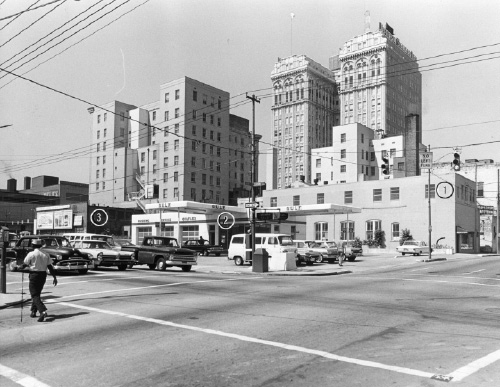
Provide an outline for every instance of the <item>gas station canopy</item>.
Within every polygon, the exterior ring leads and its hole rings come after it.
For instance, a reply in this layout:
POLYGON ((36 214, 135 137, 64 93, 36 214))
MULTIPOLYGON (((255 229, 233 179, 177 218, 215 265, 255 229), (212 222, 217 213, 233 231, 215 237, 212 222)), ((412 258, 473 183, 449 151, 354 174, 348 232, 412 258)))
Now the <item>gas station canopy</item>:
POLYGON ((319 204, 302 205, 290 206, 272 207, 258 208, 257 211, 274 212, 285 212, 289 214, 289 216, 301 216, 312 215, 333 214, 337 214, 360 213, 361 209, 357 207, 348 206, 329 203, 319 204))
POLYGON ((163 212, 169 211, 178 212, 194 213, 209 214, 218 214, 224 211, 233 213, 237 213, 246 214, 248 209, 245 208, 234 206, 216 204, 208 203, 204 203, 189 201, 175 201, 173 202, 166 202, 146 204, 145 207, 148 210, 160 210, 163 212))

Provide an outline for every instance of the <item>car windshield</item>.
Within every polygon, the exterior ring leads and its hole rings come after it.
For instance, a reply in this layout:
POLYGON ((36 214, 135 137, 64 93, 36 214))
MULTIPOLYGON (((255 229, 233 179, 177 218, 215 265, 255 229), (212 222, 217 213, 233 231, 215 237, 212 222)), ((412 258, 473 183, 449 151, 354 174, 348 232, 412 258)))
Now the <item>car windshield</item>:
POLYGON ((278 236, 278 240, 279 240, 281 245, 290 245, 290 246, 294 245, 293 240, 291 237, 292 236, 278 236))
POLYGON ((322 247, 321 244, 322 243, 313 242, 309 242, 309 247, 312 248, 318 248, 322 247))
POLYGON ((107 242, 103 241, 83 241, 82 244, 82 248, 91 249, 111 249, 111 247, 107 242))
POLYGON ((155 239, 151 241, 153 242, 152 244, 156 246, 161 246, 178 247, 178 244, 176 239, 172 239, 168 238, 166 239, 155 239))
POLYGON ((59 237, 60 238, 46 238, 42 239, 42 240, 44 247, 71 247, 70 243, 68 239, 59 237))
POLYGON ((413 241, 405 241, 404 244, 407 245, 417 245, 417 242, 413 241))
POLYGON ((115 244, 119 246, 134 246, 134 243, 133 245, 130 241, 124 240, 125 241, 119 240, 115 240, 115 244))

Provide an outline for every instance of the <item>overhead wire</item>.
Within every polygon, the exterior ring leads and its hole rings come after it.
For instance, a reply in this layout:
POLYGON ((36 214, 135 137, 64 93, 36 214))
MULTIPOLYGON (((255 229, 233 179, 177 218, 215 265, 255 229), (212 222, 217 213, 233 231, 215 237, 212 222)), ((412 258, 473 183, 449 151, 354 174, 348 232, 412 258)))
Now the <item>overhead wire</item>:
MULTIPOLYGON (((4 29, 9 25, 15 21, 17 19, 24 13, 28 11, 35 5, 41 1, 42 0, 38 0, 34 2, 36 3, 31 4, 27 9, 15 15, 12 16, 15 17, 2 27, 0 27, 0 31, 4 29)), ((0 20, 2 20, 1 18, 0 20)))
POLYGON ((1 44, 0 43, 0 48, 4 46, 20 35, 25 31, 27 30, 40 21, 48 15, 54 11, 60 6, 64 4, 67 0, 62 0, 64 1, 59 1, 59 3, 55 5, 52 9, 48 11, 40 17, 16 34, 9 39, 5 42, 1 44))

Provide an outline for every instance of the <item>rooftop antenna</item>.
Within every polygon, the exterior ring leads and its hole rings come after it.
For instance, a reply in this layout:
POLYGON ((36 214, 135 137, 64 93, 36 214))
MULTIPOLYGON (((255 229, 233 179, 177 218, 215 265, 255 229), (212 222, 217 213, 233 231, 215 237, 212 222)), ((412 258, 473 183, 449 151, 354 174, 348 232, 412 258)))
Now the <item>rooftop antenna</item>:
POLYGON ((291 20, 290 18, 291 22, 291 57, 293 54, 293 20, 295 16, 295 14, 293 13, 290 14, 291 20))
POLYGON ((370 32, 370 22, 371 24, 370 16, 370 12, 368 9, 365 13, 365 33, 366 33, 370 32))

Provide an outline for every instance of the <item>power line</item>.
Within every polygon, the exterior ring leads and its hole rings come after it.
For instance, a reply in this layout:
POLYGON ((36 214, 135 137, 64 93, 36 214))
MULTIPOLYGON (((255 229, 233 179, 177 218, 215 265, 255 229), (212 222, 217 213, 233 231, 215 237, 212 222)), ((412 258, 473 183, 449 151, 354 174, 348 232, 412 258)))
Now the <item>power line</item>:
MULTIPOLYGON (((136 6, 130 10, 124 13, 110 22, 96 30, 90 34, 69 46, 63 50, 42 62, 37 65, 29 70, 20 75, 24 75, 30 72, 65 52, 66 51, 87 39, 103 29, 109 26, 123 17, 128 14, 150 1, 151 0, 145 0, 144 2, 136 6)), ((2 89, 17 79, 18 78, 14 78, 8 82, 0 87, 0 91, 2 89)), ((26 62, 26 64, 30 62, 26 62)))
MULTIPOLYGON (((11 16, 5 18, 1 18, 0 21, 5 20, 5 19, 14 17, 14 19, 13 19, 7 23, 7 24, 0 28, 0 31, 7 27, 9 25, 22 15, 24 13, 28 11, 35 5, 41 1, 42 0, 37 0, 25 10, 21 12, 11 16)), ((37 6, 36 8, 38 8, 37 6)), ((33 9, 35 9, 34 7, 33 9)))
POLYGON ((60 4, 58 4, 50 10, 48 11, 29 25, 23 29, 4 43, 0 45, 0 48, 4 46, 15 38, 22 34, 25 31, 30 28, 45 17, 51 13, 60 6, 64 4, 67 0, 58 0, 60 4))

